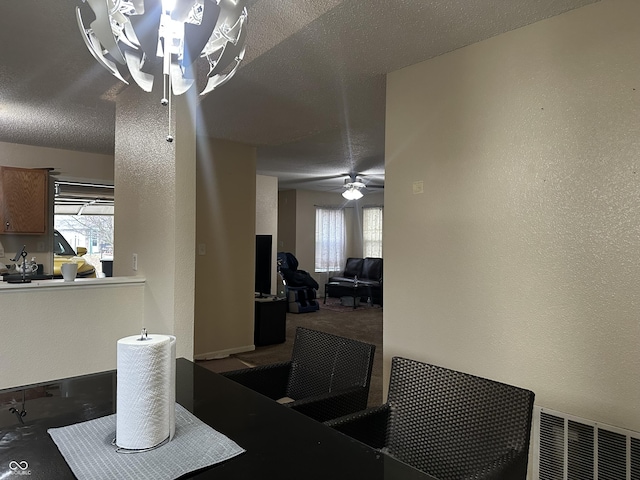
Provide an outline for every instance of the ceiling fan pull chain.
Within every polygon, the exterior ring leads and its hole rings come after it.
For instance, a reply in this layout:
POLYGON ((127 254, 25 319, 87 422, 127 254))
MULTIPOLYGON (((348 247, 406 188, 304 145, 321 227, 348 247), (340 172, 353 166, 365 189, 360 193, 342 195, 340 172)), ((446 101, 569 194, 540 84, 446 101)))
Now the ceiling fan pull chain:
POLYGON ((168 107, 168 132, 166 138, 166 142, 172 143, 174 139, 173 135, 171 133, 171 111, 172 105, 171 99, 172 95, 171 93, 170 74, 163 74, 163 97, 161 101, 161 105, 168 107))

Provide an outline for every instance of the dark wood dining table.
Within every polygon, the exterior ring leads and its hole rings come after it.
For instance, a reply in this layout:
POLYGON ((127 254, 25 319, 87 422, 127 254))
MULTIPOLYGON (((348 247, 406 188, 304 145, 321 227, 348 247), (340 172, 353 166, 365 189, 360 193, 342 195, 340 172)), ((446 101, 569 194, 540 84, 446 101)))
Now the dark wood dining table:
MULTIPOLYGON (((176 362, 176 401, 205 423, 228 437, 247 451, 243 454, 181 478, 188 478, 225 480, 229 479, 362 480, 436 480, 431 476, 346 436, 320 423, 181 357, 176 362)), ((90 420, 115 413, 116 387, 116 370, 106 372, 63 379, 36 385, 0 390, 0 478, 57 479, 74 479, 74 475, 47 430, 90 420), (15 467, 18 462, 28 462, 29 477, 19 477, 15 467)))

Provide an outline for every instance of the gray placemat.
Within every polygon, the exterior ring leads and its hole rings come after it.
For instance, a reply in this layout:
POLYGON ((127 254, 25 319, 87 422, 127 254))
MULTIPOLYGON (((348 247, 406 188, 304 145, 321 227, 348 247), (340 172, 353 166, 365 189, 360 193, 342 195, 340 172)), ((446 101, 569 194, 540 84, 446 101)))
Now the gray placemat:
POLYGON ((187 473, 210 466, 237 456, 245 451, 233 441, 204 423, 180 405, 176 403, 176 431, 173 440, 148 452, 129 454, 116 453, 116 448, 112 443, 116 429, 116 414, 64 427, 48 429, 49 433, 76 477, 80 480, 103 480, 120 479, 143 480, 173 480, 187 473))

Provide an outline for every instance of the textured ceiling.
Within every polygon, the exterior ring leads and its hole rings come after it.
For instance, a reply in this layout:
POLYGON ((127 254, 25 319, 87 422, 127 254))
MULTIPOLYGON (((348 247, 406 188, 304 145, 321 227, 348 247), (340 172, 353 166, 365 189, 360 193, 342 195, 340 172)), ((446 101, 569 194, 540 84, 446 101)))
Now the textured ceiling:
MULTIPOLYGON (((280 177, 280 188, 336 189, 342 184, 347 172, 367 173, 374 184, 384 182, 384 140, 385 74, 507 31, 595 2, 588 0, 249 0, 249 28, 246 59, 233 79, 201 100, 197 130, 203 134, 258 146, 258 173, 280 177)), ((0 141, 108 154, 113 153, 115 97, 125 86, 95 62, 83 42, 76 23, 75 8, 82 0, 2 0, 0 12, 0 141)))

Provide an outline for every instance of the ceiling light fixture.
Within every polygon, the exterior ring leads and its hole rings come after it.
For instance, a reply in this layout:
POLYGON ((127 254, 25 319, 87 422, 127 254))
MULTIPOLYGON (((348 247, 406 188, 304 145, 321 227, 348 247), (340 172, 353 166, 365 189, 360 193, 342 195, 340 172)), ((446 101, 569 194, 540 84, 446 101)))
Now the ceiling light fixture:
POLYGON ((345 191, 342 194, 343 197, 348 200, 355 200, 359 199, 363 197, 362 189, 366 188, 366 185, 360 181, 353 173, 349 179, 345 179, 344 184, 345 191))
POLYGON ((342 194, 343 197, 348 200, 356 200, 362 198, 363 196, 362 192, 360 190, 361 187, 355 186, 357 185, 350 184, 347 188, 342 194))
MULTIPOLYGON (((98 63, 123 82, 128 84, 120 70, 125 67, 135 82, 146 92, 152 92, 154 76, 144 64, 152 64, 157 56, 162 58, 163 91, 162 105, 170 107, 172 94, 182 95, 196 83, 195 63, 199 58, 208 63, 207 83, 199 94, 204 95, 230 80, 237 70, 245 52, 247 13, 244 0, 82 0, 90 6, 96 17, 86 28, 80 7, 76 8, 77 21, 87 47, 98 63)), ((169 133, 165 139, 171 143, 174 137, 169 133)))

